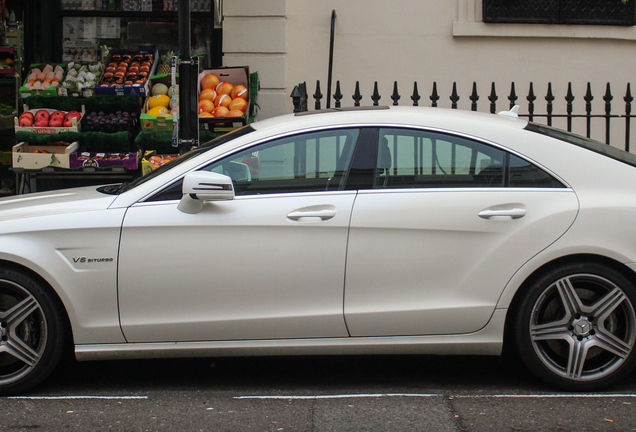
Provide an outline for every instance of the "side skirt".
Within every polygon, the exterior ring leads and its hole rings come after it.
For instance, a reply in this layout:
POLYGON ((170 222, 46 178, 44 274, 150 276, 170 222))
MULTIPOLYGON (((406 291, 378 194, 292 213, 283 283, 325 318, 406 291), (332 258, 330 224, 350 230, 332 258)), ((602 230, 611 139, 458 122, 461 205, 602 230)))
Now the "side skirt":
POLYGON ((481 331, 468 334, 436 336, 402 336, 351 338, 298 339, 231 341, 156 342, 148 343, 88 344, 75 346, 76 360, 83 361, 127 359, 221 357, 296 355, 404 355, 408 354, 431 355, 500 355, 503 347, 503 335, 507 310, 497 309, 489 322, 481 331))

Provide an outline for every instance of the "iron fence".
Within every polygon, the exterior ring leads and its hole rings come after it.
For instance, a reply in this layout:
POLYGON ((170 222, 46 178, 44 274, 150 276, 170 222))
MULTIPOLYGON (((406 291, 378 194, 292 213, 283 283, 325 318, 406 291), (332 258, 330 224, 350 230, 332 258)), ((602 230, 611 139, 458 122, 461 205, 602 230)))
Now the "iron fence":
MULTIPOLYGON (((622 98, 624 106, 616 111, 610 83, 607 83, 602 99, 602 106, 592 105, 595 97, 592 93, 592 86, 588 82, 586 92, 582 97, 584 104, 576 105, 583 108, 575 113, 575 96, 570 82, 565 97, 565 112, 555 112, 556 99, 550 82, 545 95, 545 111, 540 111, 544 103, 536 96, 533 83, 529 83, 529 88, 524 102, 520 101, 514 81, 507 96, 508 109, 520 104, 520 117, 527 117, 529 121, 542 122, 552 126, 555 121, 563 122, 562 128, 592 138, 593 129, 599 122, 604 124, 604 131, 597 139, 602 140, 602 134, 606 144, 610 144, 613 134, 624 135, 624 142, 611 144, 630 152, 632 109, 632 101, 631 86, 628 82, 625 94, 622 98), (580 119, 584 123, 574 130, 573 126, 575 119, 580 119)), ((293 90, 291 96, 295 112, 307 111, 310 102, 306 83, 299 83, 293 90)), ((490 92, 487 96, 489 113, 497 113, 499 98, 494 81, 490 86, 490 92)), ((334 94, 327 96, 326 108, 330 108, 332 96, 336 108, 342 108, 344 96, 341 90, 340 81, 337 81, 334 94)), ((473 82, 472 91, 468 96, 471 110, 478 111, 480 98, 477 88, 477 83, 473 82)), ((319 80, 312 96, 315 110, 321 109, 323 96, 319 80)), ((433 82, 432 89, 428 98, 432 107, 438 107, 441 97, 439 93, 437 83, 433 82)), ((416 106, 424 103, 416 82, 414 82, 409 104, 416 106)), ((457 109, 461 97, 458 92, 456 83, 453 83, 450 99, 450 108, 457 109)), ((360 106, 364 98, 358 81, 355 85, 355 90, 352 96, 353 106, 360 106)), ((402 98, 398 88, 398 83, 394 81, 393 90, 390 96, 393 105, 397 106, 402 98)), ((378 89, 378 82, 376 81, 370 97, 373 105, 378 106, 382 98, 378 89)))

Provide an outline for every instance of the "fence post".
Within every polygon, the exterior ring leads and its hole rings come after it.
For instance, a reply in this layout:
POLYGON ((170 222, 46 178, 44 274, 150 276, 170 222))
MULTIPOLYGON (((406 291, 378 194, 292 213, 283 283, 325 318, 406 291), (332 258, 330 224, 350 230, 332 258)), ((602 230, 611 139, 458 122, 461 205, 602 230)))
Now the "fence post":
POLYGON ((472 92, 469 98, 471 101, 471 110, 473 111, 477 111, 477 103, 479 99, 479 96, 477 92, 477 86, 476 82, 473 82, 472 92))
POLYGON ((572 118, 573 106, 573 102, 575 98, 572 92, 572 86, 571 81, 568 85, 568 91, 566 95, 565 99, 567 103, 566 105, 567 121, 567 129, 570 133, 572 130, 572 118))
POLYGON ((631 94, 631 86, 628 82, 627 87, 626 96, 623 98, 626 104, 625 109, 625 118, 626 122, 625 127, 625 151, 630 152, 630 144, 631 122, 631 104, 634 99, 631 94))
POLYGON ((605 102, 605 109, 606 131, 606 144, 610 145, 610 137, 611 131, 610 132, 611 109, 611 102, 613 98, 610 87, 610 83, 607 83, 606 92, 603 98, 605 102))
POLYGON ((553 102, 555 99, 552 92, 552 88, 551 81, 548 85, 548 92, 545 98, 547 102, 547 122, 549 126, 552 126, 552 118, 553 106, 553 102))
POLYGON ((534 93, 533 87, 533 83, 531 82, 530 81, 529 88, 529 92, 527 98, 526 98, 528 102, 528 107, 529 121, 534 121, 534 102, 535 102, 537 98, 534 93))
POLYGON ((589 139, 591 137, 591 133, 592 105, 591 103, 594 98, 591 92, 591 85, 588 81, 587 86, 587 90, 584 99, 586 103, 586 135, 589 139))
POLYGON ((492 114, 496 113, 496 102, 498 99, 498 97, 496 93, 495 84, 496 83, 492 82, 491 87, 491 92, 488 98, 490 102, 490 111, 492 114))
POLYGON ((418 106, 421 96, 419 94, 418 89, 417 82, 414 82, 413 95, 412 93, 411 99, 413 102, 413 106, 418 106))

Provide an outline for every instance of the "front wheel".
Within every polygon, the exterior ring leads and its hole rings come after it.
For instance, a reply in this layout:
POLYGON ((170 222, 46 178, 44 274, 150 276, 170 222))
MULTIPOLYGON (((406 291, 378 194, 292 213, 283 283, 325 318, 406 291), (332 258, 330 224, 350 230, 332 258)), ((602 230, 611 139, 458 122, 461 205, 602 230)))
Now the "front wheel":
POLYGON ((519 352, 526 365, 539 377, 550 384, 569 391, 593 391, 606 387, 618 381, 632 370, 636 361, 634 346, 636 342, 636 288, 632 282, 616 270, 596 263, 578 263, 557 268, 544 275, 531 286, 520 303, 514 323, 514 332, 519 352))
POLYGON ((0 394, 15 394, 34 387, 49 375, 59 362, 64 349, 64 322, 59 308, 48 292, 35 280, 21 273, 7 269, 0 269, 0 394))

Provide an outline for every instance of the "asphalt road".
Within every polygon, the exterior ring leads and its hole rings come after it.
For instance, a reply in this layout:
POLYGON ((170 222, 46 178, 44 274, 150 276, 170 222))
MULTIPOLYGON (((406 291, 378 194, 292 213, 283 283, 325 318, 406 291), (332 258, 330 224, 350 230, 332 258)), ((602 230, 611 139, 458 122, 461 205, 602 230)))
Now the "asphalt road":
POLYGON ((607 392, 596 394, 569 394, 556 391, 537 381, 521 366, 487 357, 438 357, 401 356, 397 357, 337 357, 261 358, 96 362, 71 364, 59 370, 53 377, 33 391, 18 397, 0 397, 0 431, 343 431, 636 431, 636 373, 607 392))

